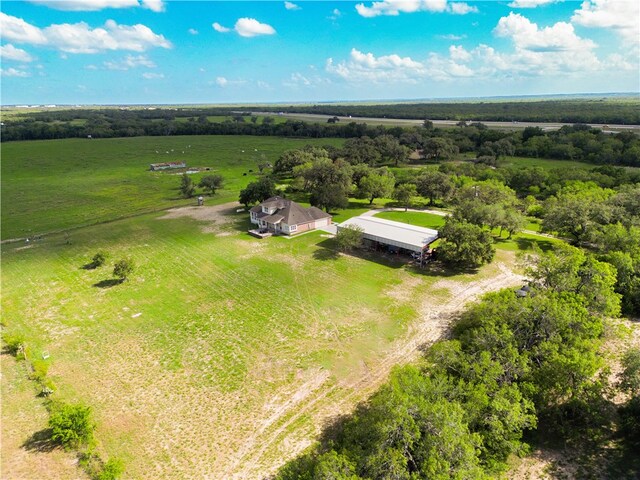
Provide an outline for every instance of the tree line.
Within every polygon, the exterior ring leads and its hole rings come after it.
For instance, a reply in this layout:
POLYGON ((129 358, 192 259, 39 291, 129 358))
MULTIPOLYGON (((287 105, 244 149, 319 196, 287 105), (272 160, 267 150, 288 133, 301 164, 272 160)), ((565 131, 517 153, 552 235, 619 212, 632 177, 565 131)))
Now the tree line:
POLYGON ((66 119, 65 112, 47 112, 40 117, 36 114, 16 121, 7 121, 2 127, 2 141, 72 138, 100 138, 179 135, 247 135, 315 138, 345 138, 350 140, 346 147, 351 149, 350 155, 357 155, 369 165, 392 160, 396 166, 407 159, 407 149, 417 152, 423 161, 439 161, 457 158, 463 154, 475 154, 478 162, 496 165, 504 156, 513 156, 573 160, 606 165, 640 166, 640 137, 631 132, 608 134, 583 124, 564 126, 558 130, 547 132, 538 127, 527 127, 521 131, 503 131, 490 129, 480 122, 459 122, 457 128, 434 128, 433 123, 427 120, 421 127, 397 127, 373 126, 362 123, 326 124, 289 120, 280 124, 268 116, 259 121, 255 115, 248 122, 241 114, 220 122, 210 122, 206 116, 191 117, 186 121, 176 121, 172 114, 158 119, 148 118, 149 111, 131 111, 107 110, 90 115, 84 124, 77 124, 70 121, 55 121, 56 115, 66 119), (392 136, 400 145, 389 141, 392 136))
POLYGON ((496 121, 513 121, 579 123, 588 123, 639 124, 640 120, 637 99, 586 99, 574 100, 565 99, 561 100, 521 101, 466 102, 447 103, 443 102, 411 103, 372 105, 356 104, 345 105, 327 104, 306 106, 302 105, 267 107, 259 107, 263 111, 319 114, 335 116, 343 116, 408 119, 496 121))

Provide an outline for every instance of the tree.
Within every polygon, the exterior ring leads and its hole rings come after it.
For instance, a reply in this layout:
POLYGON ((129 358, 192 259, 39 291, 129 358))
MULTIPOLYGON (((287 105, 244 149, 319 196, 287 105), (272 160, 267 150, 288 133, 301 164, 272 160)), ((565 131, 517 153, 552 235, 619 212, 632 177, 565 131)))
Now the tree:
POLYGON ((458 147, 454 145, 453 141, 449 138, 443 137, 430 137, 425 143, 423 151, 425 158, 433 158, 437 162, 450 159, 456 156, 459 152, 458 147))
POLYGON ((379 136, 375 139, 375 143, 381 156, 383 161, 391 161, 397 167, 399 163, 403 161, 408 157, 410 152, 408 148, 400 144, 397 138, 391 135, 385 134, 379 136))
POLYGON ((195 186, 193 181, 191 177, 186 173, 184 173, 181 178, 180 192, 185 198, 189 198, 193 196, 195 192, 195 186))
POLYGON ((343 251, 348 251, 359 247, 362 243, 363 234, 364 230, 360 227, 356 225, 348 225, 339 229, 335 237, 335 239, 339 249, 343 251))
POLYGON ((583 303, 591 312, 609 316, 617 316, 620 312, 620 295, 615 292, 616 278, 616 270, 611 264, 599 261, 592 255, 587 255, 581 250, 566 244, 558 244, 553 251, 543 253, 539 252, 524 257, 527 267, 525 271, 532 283, 542 288, 551 290, 558 293, 571 293, 580 297, 583 303))
POLYGON ((412 198, 417 195, 416 186, 417 185, 409 183, 405 183, 397 186, 394 190, 392 194, 392 198, 399 202, 399 203, 405 207, 405 211, 407 211, 411 203, 412 198))
POLYGON ((476 268, 491 261, 494 257, 495 251, 491 234, 478 226, 464 221, 459 221, 449 217, 442 228, 439 232, 442 241, 437 248, 438 258, 446 264, 458 267, 469 268, 476 268))
POLYGON ((93 434, 95 426, 92 420, 91 407, 81 405, 59 404, 54 404, 48 423, 49 428, 53 431, 51 437, 52 441, 61 445, 66 448, 74 448, 89 443, 93 438, 93 434))
POLYGON ((133 271, 135 267, 133 260, 126 258, 122 259, 115 263, 113 271, 113 275, 120 279, 121 281, 125 281, 129 277, 133 271))
POLYGON ((345 141, 342 150, 343 157, 351 164, 365 163, 372 167, 379 163, 381 156, 377 146, 374 140, 367 136, 364 136, 359 138, 350 138, 345 141))
POLYGON ((223 183, 223 177, 217 173, 213 175, 209 175, 202 177, 198 185, 199 187, 209 191, 209 195, 214 195, 217 189, 221 188, 223 183))
POLYGON ((367 198, 369 201, 369 205, 371 205, 375 198, 386 198, 390 196, 393 190, 395 183, 395 179, 392 173, 389 172, 385 169, 381 169, 370 173, 361 179, 360 186, 357 193, 360 198, 367 198))
POLYGON ((416 185, 417 193, 423 197, 429 199, 429 205, 433 205, 434 201, 440 199, 446 199, 453 191, 454 187, 448 175, 435 170, 425 169, 416 180, 416 185))
POLYGON ((345 208, 348 204, 348 195, 351 190, 353 172, 349 164, 341 160, 336 160, 335 162, 328 158, 315 158, 312 163, 296 170, 296 174, 304 179, 305 188, 310 194, 310 200, 311 204, 320 208, 324 208, 327 212, 335 208, 345 208))
POLYGON ((240 191, 239 202, 248 207, 256 203, 260 202, 277 195, 276 185, 270 177, 263 177, 255 182, 249 183, 246 188, 240 191))
MULTIPOLYGON (((311 152, 298 149, 294 149, 292 150, 288 150, 282 153, 275 163, 273 172, 280 174, 291 175, 295 167, 301 165, 312 162, 315 157, 311 152)), ((327 157, 326 150, 323 156, 327 157)))
POLYGON ((107 253, 103 251, 99 251, 93 256, 92 260, 91 265, 93 268, 97 268, 105 264, 106 261, 108 257, 107 253))

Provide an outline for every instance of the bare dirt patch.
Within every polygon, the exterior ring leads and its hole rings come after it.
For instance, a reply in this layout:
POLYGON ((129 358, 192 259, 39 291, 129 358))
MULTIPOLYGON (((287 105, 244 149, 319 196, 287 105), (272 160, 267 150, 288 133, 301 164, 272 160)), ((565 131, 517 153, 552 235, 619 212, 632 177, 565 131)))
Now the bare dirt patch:
POLYGON ((204 233, 215 233, 221 236, 231 235, 233 232, 220 232, 223 226, 233 223, 237 218, 237 210, 242 206, 236 202, 212 206, 191 206, 175 208, 166 211, 164 215, 157 219, 164 220, 182 218, 191 218, 200 222, 207 222, 208 224, 202 228, 204 233))

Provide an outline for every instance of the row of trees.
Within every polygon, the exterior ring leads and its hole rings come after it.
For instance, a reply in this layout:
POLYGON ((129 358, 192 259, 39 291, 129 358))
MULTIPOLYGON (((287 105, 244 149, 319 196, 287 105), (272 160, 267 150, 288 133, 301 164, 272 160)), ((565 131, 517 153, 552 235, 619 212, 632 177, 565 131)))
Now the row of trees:
POLYGON ((344 125, 312 123, 298 121, 274 122, 272 117, 264 117, 260 124, 256 115, 248 122, 240 115, 235 115, 230 119, 220 122, 210 122, 206 116, 192 117, 187 121, 175 121, 165 114, 161 120, 149 118, 150 113, 144 110, 121 112, 112 109, 90 114, 85 124, 78 124, 77 119, 64 122, 52 121, 57 117, 68 118, 65 112, 49 112, 5 122, 2 128, 2 141, 87 137, 99 138, 171 135, 258 135, 321 138, 348 138, 340 154, 351 163, 367 163, 372 166, 382 164, 396 165, 407 160, 410 153, 417 150, 421 153, 423 160, 439 161, 455 158, 459 153, 474 152, 479 161, 495 164, 503 156, 516 155, 530 157, 576 160, 609 165, 640 166, 640 138, 631 132, 610 135, 582 124, 564 127, 554 132, 547 132, 537 127, 528 127, 521 131, 512 132, 488 129, 484 124, 460 122, 456 128, 436 129, 430 121, 425 121, 423 127, 404 128, 400 127, 370 126, 353 122, 344 125))
POLYGON ((614 99, 575 100, 563 99, 555 100, 508 102, 430 103, 370 105, 345 105, 325 104, 308 106, 304 105, 268 107, 260 108, 267 111, 281 111, 295 113, 306 113, 330 115, 386 118, 450 120, 503 121, 555 122, 572 123, 595 123, 640 124, 640 117, 637 101, 621 101, 614 99))
POLYGON ((455 326, 450 340, 440 341, 429 350, 420 365, 397 368, 385 385, 351 415, 338 420, 326 430, 319 444, 281 469, 277 479, 361 478, 378 479, 412 479, 489 478, 506 468, 506 460, 511 454, 524 455, 529 450, 523 436, 533 431, 567 438, 574 432, 600 425, 610 388, 619 388, 637 395, 624 406, 626 425, 637 425, 638 417, 632 407, 640 390, 640 352, 630 352, 619 382, 608 386, 604 363, 599 353, 604 328, 603 317, 619 310, 619 296, 614 292, 615 272, 607 265, 573 247, 564 246, 557 253, 543 254, 529 260, 528 273, 532 282, 529 296, 522 298, 507 290, 488 295, 467 310, 455 326))

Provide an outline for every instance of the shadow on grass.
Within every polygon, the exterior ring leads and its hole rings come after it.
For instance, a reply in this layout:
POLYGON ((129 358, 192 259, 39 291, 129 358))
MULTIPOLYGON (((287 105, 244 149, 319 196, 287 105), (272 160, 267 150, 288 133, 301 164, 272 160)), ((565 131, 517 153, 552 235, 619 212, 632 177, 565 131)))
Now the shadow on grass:
POLYGON ((124 282, 124 280, 122 279, 105 279, 93 284, 94 287, 99 288, 109 288, 120 284, 124 282))
POLYGON ((30 452, 38 452, 42 453, 49 452, 61 447, 51 439, 52 434, 52 430, 47 428, 34 433, 21 445, 22 448, 30 452))
POLYGON ((525 250, 532 249, 535 243, 542 251, 546 252, 552 250, 554 245, 553 241, 542 239, 534 239, 529 238, 517 237, 513 240, 515 240, 519 250, 525 250))
POLYGON ((479 270, 478 268, 470 268, 446 266, 441 262, 437 261, 431 261, 423 267, 416 265, 412 265, 411 269, 415 273, 429 277, 440 278, 452 277, 463 274, 477 274, 479 270))
MULTIPOLYGON (((392 268, 400 268, 406 266, 410 259, 406 257, 398 255, 366 250, 359 248, 342 253, 346 255, 369 261, 392 268)), ((319 247, 313 254, 314 258, 320 260, 335 260, 339 258, 341 253, 338 249, 334 239, 330 238, 320 242, 315 246, 319 247)))
POLYGON ((81 269, 86 270, 95 270, 99 265, 94 262, 90 262, 80 267, 81 269))

